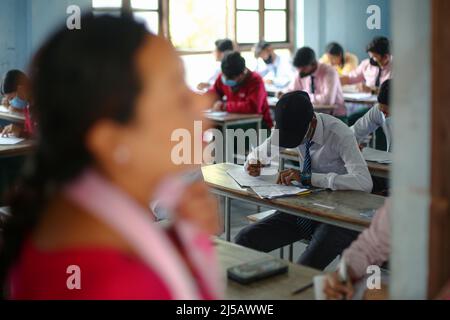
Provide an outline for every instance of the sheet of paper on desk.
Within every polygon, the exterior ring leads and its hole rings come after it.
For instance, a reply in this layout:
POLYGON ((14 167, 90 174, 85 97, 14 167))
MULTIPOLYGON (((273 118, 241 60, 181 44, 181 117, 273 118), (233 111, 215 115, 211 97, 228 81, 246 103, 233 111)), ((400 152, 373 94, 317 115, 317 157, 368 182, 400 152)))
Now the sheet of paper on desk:
POLYGON ((222 117, 227 115, 228 113, 225 111, 216 111, 209 110, 205 111, 205 113, 207 116, 216 117, 222 117))
POLYGON ((13 137, 0 137, 0 145, 14 145, 19 143, 25 140, 25 139, 13 137))
POLYGON ((10 111, 6 106, 2 105, 0 105, 0 112, 5 113, 9 113, 10 111))
POLYGON ((242 187, 251 187, 270 186, 274 186, 276 182, 276 177, 274 176, 266 176, 254 177, 250 176, 247 172, 246 173, 243 167, 241 168, 228 170, 227 173, 242 187))
POLYGON ((252 187, 252 189, 260 198, 265 199, 274 199, 284 197, 291 196, 303 193, 304 192, 308 192, 308 190, 307 189, 303 189, 293 186, 277 185, 273 185, 271 186, 266 186, 252 187))
POLYGON ((370 93, 344 93, 344 97, 345 99, 349 99, 357 101, 370 101, 377 102, 377 96, 373 95, 370 93))
POLYGON ((392 155, 391 153, 370 148, 364 148, 362 154, 363 152, 364 159, 367 161, 376 162, 382 164, 388 164, 392 163, 392 155))

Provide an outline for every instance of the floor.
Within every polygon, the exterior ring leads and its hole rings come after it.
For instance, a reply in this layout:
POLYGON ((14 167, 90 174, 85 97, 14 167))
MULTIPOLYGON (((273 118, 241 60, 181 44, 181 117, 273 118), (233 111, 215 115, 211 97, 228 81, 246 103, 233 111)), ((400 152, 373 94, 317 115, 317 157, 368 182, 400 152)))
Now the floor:
MULTIPOLYGON (((251 223, 247 220, 247 216, 257 213, 257 207, 254 205, 248 204, 241 201, 233 200, 231 202, 231 237, 232 242, 241 229, 250 224, 251 223)), ((294 244, 294 261, 297 261, 300 256, 306 248, 305 244, 299 242, 294 244)), ((338 257, 325 269, 328 271, 335 270, 338 262, 338 257)), ((275 257, 280 257, 280 250, 269 253, 275 257)), ((284 253, 285 260, 288 258, 288 248, 285 248, 284 253)), ((223 197, 220 201, 221 208, 223 208, 223 197)), ((261 207, 261 211, 270 210, 265 208, 261 207)), ((225 239, 224 233, 220 238, 225 239)))

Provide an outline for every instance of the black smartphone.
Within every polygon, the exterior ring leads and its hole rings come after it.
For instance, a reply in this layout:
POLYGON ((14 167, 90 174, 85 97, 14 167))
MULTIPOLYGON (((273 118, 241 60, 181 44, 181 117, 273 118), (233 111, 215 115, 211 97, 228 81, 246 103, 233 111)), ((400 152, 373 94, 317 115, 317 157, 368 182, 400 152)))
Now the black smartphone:
POLYGON ((241 284, 249 284, 253 282, 265 279, 270 277, 288 272, 288 263, 284 261, 274 258, 269 257, 254 261, 237 266, 229 268, 227 271, 228 278, 237 282, 241 284))

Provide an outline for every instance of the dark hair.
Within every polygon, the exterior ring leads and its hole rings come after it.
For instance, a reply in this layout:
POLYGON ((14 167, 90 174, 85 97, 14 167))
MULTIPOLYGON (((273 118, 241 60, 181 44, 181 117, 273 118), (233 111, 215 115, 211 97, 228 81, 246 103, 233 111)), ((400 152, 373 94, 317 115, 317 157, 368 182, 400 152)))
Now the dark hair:
POLYGON ((342 68, 345 64, 345 52, 343 48, 339 43, 335 42, 332 42, 328 44, 325 50, 325 52, 331 55, 341 57, 341 61, 340 65, 342 68))
POLYGON ((386 80, 386 81, 382 83, 378 97, 378 102, 382 104, 389 105, 390 103, 390 94, 391 80, 386 80))
POLYGON ((270 43, 265 41, 266 40, 260 40, 254 47, 254 54, 255 58, 259 58, 260 55, 262 51, 270 47, 271 47, 271 45, 270 43))
POLYGON ((367 46, 366 51, 369 52, 378 54, 382 56, 386 55, 391 53, 390 48, 390 42, 388 38, 384 37, 375 37, 367 46))
POLYGON ((13 193, 10 201, 12 212, 4 230, 3 239, 3 247, 0 253, 0 294, 4 293, 6 279, 11 266, 18 257, 23 243, 37 224, 48 201, 59 189, 77 176, 88 166, 92 164, 93 159, 85 145, 85 136, 89 128, 100 119, 108 118, 119 123, 125 124, 133 118, 136 99, 140 92, 140 79, 135 64, 135 56, 149 34, 144 25, 136 22, 131 18, 124 17, 100 16, 86 15, 81 18, 81 30, 69 30, 65 27, 52 36, 37 53, 31 66, 31 84, 34 101, 33 106, 38 124, 37 144, 36 150, 13 193))
POLYGON ((232 40, 228 39, 220 39, 214 42, 217 50, 220 52, 224 53, 228 51, 233 51, 234 49, 233 43, 232 40))
POLYGON ((18 86, 22 84, 24 82, 28 81, 28 78, 25 73, 19 70, 14 69, 9 71, 5 73, 2 80, 0 93, 3 95, 11 93, 17 91, 18 86))
POLYGON ((246 64, 245 60, 241 55, 239 52, 230 52, 225 55, 223 59, 221 64, 221 68, 223 73, 227 79, 233 79, 235 78, 244 72, 246 68, 246 64))
POLYGON ((298 49, 294 57, 293 62, 294 67, 298 68, 308 66, 313 64, 317 62, 316 57, 314 50, 308 47, 305 47, 298 49))

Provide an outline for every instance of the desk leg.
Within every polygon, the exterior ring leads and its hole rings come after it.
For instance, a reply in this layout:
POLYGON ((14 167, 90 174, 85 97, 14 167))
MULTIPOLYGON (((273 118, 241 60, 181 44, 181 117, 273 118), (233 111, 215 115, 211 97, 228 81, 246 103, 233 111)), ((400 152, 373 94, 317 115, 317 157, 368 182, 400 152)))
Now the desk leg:
POLYGON ((231 240, 231 200, 229 197, 225 197, 224 200, 224 217, 225 231, 226 241, 230 242, 231 240))
POLYGON ((227 127, 225 123, 222 127, 223 139, 223 157, 222 161, 223 163, 227 163, 228 159, 227 140, 227 135, 226 133, 227 127))
POLYGON ((257 121, 257 125, 256 126, 257 130, 258 144, 259 145, 261 145, 263 141, 262 136, 260 135, 262 135, 261 131, 262 127, 262 121, 261 119, 257 121))
POLYGON ((280 156, 279 161, 279 170, 280 172, 284 170, 285 168, 285 160, 284 158, 280 156))

